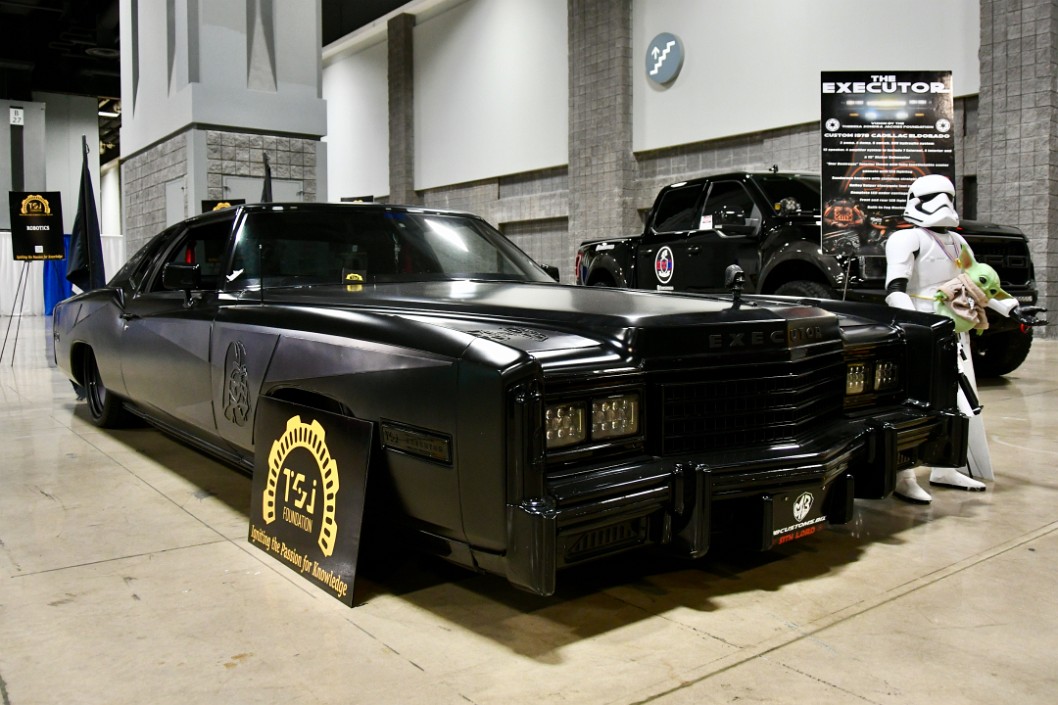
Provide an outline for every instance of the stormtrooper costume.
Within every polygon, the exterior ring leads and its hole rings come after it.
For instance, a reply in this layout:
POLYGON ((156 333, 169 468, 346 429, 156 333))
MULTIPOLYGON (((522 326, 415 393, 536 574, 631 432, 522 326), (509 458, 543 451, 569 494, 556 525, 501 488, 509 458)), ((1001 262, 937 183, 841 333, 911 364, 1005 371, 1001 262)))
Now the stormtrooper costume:
MULTIPOLYGON (((887 263, 886 284, 888 293, 886 303, 896 308, 933 312, 937 289, 961 273, 956 263, 963 245, 969 247, 961 236, 949 229, 960 224, 954 206, 955 192, 951 181, 938 173, 918 178, 910 187, 903 218, 919 227, 895 231, 889 236, 885 245, 887 263)), ((994 477, 986 434, 976 397, 977 390, 970 350, 968 332, 959 335, 958 363, 970 389, 968 393, 961 385, 958 394, 958 409, 970 419, 969 432, 968 465, 960 468, 931 468, 930 484, 982 492, 987 486, 977 478, 992 481, 994 477)), ((898 471, 895 493, 900 498, 917 503, 929 503, 932 496, 919 486, 913 469, 898 471)), ((1016 298, 1001 300, 992 299, 986 306, 1008 317, 1018 305, 1016 298)))

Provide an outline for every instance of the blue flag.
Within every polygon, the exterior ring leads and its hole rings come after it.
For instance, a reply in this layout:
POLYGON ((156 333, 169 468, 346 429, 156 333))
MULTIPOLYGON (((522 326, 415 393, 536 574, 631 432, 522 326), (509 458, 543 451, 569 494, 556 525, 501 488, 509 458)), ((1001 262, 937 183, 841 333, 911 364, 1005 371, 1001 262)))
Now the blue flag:
POLYGON ((99 222, 95 204, 94 192, 88 162, 88 150, 86 137, 82 136, 82 170, 77 212, 70 243, 69 259, 67 265, 66 279, 84 291, 105 287, 106 280, 104 270, 99 222))

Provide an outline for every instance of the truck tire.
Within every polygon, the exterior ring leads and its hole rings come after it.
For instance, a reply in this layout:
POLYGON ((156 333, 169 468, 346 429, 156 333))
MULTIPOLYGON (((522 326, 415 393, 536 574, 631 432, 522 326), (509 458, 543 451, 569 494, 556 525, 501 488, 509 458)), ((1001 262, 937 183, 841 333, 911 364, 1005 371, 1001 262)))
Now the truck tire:
POLYGON ((831 299, 835 298, 834 294, 829 287, 819 282, 808 280, 794 280, 781 285, 774 291, 777 295, 809 297, 810 298, 831 299))
POLYGON ((1015 370, 1024 362, 1028 355, 1031 347, 1033 336, 1032 329, 1026 331, 1014 330, 980 336, 970 335, 975 376, 982 378, 1002 376, 1015 370))

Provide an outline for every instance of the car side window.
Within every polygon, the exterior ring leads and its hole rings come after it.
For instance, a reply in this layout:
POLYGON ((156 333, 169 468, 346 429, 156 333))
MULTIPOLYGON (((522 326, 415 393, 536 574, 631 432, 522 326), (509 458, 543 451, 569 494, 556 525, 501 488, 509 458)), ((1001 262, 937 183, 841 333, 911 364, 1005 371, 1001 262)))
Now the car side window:
POLYGON ((192 225, 179 238, 176 245, 166 254, 161 265, 150 284, 150 290, 155 292, 164 290, 161 273, 161 268, 170 263, 199 264, 203 290, 214 290, 220 288, 226 266, 226 254, 234 217, 192 225))
POLYGON ((703 189, 703 184, 694 184, 670 189, 663 195, 654 218, 654 231, 659 232, 671 232, 698 229, 698 213, 700 197, 703 189))
POLYGON ((113 277, 113 283, 129 292, 139 290, 144 280, 150 272, 152 264, 169 239, 170 229, 156 235, 138 251, 132 255, 113 277))
POLYGON ((711 216, 713 227, 734 226, 755 227, 761 223, 761 212, 743 185, 736 181, 720 181, 714 183, 708 194, 704 210, 705 216, 711 216))

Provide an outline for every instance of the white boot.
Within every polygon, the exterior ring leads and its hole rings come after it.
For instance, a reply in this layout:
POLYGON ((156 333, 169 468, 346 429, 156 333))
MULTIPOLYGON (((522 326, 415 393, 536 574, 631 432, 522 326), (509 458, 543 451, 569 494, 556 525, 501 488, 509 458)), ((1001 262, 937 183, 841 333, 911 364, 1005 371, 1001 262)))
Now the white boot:
POLYGON ((942 468, 936 467, 931 469, 930 480, 930 485, 966 490, 967 491, 983 491, 987 488, 985 484, 964 474, 960 470, 955 468, 942 468))
POLYGON ((896 485, 893 493, 899 498, 912 503, 921 504, 927 504, 931 502, 931 495, 920 487, 917 480, 914 469, 898 470, 896 477, 896 485))

